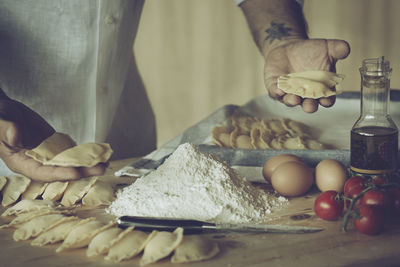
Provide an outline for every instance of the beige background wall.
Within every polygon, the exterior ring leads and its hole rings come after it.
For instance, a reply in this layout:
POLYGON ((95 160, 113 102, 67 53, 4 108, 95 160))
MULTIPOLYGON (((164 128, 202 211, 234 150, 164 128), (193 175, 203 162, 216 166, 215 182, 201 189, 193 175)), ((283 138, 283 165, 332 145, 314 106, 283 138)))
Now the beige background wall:
MULTIPOLYGON (((263 61, 253 41, 242 13, 232 0, 147 0, 144 7, 141 23, 134 48, 140 70, 156 115, 158 135, 158 145, 161 145, 223 105, 228 104, 243 104, 255 97, 266 93, 263 83, 263 61)), ((309 25, 309 36, 315 38, 335 38, 347 40, 351 46, 351 54, 346 60, 338 63, 337 72, 346 74, 346 78, 342 85, 345 90, 359 90, 359 76, 358 69, 363 58, 386 56, 391 62, 393 69, 392 88, 400 88, 400 55, 399 51, 400 33, 397 28, 400 24, 400 1, 396 0, 305 0, 304 13, 309 25)))

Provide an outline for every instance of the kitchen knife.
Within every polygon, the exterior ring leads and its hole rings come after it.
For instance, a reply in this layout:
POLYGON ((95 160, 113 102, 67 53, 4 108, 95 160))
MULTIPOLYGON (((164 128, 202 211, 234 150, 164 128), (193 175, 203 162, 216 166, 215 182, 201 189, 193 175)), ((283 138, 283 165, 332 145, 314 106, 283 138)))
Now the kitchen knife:
POLYGON ((184 219, 164 218, 133 216, 122 216, 117 219, 119 227, 124 228, 133 226, 134 229, 145 230, 149 230, 172 231, 179 227, 183 228, 185 233, 200 233, 210 231, 244 232, 251 233, 291 233, 295 234, 304 233, 314 233, 323 230, 322 228, 301 226, 285 225, 254 224, 217 224, 195 220, 184 219))

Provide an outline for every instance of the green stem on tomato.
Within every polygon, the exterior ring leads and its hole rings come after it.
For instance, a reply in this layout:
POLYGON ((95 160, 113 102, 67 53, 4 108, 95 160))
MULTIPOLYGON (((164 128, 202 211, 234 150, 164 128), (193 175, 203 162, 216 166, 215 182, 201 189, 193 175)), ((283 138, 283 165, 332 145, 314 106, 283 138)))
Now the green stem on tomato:
POLYGON ((356 202, 363 197, 364 194, 368 191, 374 188, 374 186, 370 186, 366 188, 363 191, 353 199, 350 199, 350 203, 349 207, 346 212, 343 219, 342 228, 343 231, 346 232, 346 230, 348 222, 350 216, 354 214, 354 213, 353 209, 356 202))
POLYGON ((348 197, 344 195, 342 196, 343 200, 347 200, 350 201, 353 199, 348 197))

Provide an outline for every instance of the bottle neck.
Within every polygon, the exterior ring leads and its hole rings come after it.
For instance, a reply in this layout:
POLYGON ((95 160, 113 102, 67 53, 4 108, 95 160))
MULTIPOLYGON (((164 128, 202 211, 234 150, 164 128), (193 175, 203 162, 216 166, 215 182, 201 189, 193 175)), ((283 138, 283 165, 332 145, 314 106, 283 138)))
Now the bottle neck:
POLYGON ((362 75, 361 88, 361 117, 363 117, 370 120, 382 118, 389 116, 390 90, 390 80, 383 76, 372 76, 362 75))
POLYGON ((388 61, 383 58, 371 59, 367 59, 363 61, 363 65, 360 69, 361 79, 361 113, 359 118, 354 125, 353 129, 373 126, 380 127, 397 129, 396 125, 389 115, 390 93, 390 79, 392 70, 388 61))

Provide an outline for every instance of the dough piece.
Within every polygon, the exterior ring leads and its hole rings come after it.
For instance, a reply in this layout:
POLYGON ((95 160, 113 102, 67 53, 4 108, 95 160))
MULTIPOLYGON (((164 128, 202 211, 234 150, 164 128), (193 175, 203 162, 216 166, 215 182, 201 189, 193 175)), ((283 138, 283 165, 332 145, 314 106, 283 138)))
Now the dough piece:
POLYGON ((42 163, 45 165, 60 166, 83 167, 92 167, 102 162, 107 162, 113 152, 109 144, 105 143, 86 143, 68 149, 63 151, 50 160, 42 163))
POLYGON ((232 117, 232 124, 234 128, 239 129, 239 133, 237 134, 241 135, 243 134, 245 135, 249 135, 250 132, 253 127, 259 123, 259 121, 257 118, 248 116, 237 115, 232 117))
POLYGON ((228 126, 215 126, 211 133, 211 137, 214 143, 222 147, 249 149, 324 149, 326 146, 313 138, 311 134, 312 132, 308 126, 302 123, 286 118, 279 119, 275 118, 266 119, 246 118, 243 116, 235 116, 226 120, 232 123, 228 126))
POLYGON ((59 211, 39 210, 41 211, 35 211, 26 213, 22 213, 20 214, 9 223, 0 226, 0 229, 2 229, 10 227, 18 227, 22 225, 22 224, 31 220, 36 217, 49 214, 61 214, 61 212, 59 211))
POLYGON ((227 126, 217 126, 213 128, 211 135, 213 142, 217 144, 218 146, 223 147, 231 147, 230 138, 230 132, 227 126))
POLYGON ((253 147, 251 143, 251 137, 247 135, 239 135, 238 137, 237 135, 236 141, 235 141, 238 148, 249 149, 253 149, 253 147))
POLYGON ((277 119, 271 119, 267 121, 265 121, 263 122, 264 126, 272 131, 273 135, 277 136, 281 135, 285 135, 287 132, 284 126, 283 125, 281 120, 277 119))
POLYGON ((174 254, 171 258, 171 263, 185 263, 197 261, 206 260, 211 258, 218 254, 220 250, 218 244, 200 235, 188 235, 183 237, 181 244, 175 249, 174 254))
POLYGON ((56 132, 51 136, 43 141, 40 145, 35 148, 31 150, 26 151, 26 155, 42 163, 50 160, 63 151, 72 147, 76 145, 75 141, 68 135, 63 133, 56 132))
POLYGON ((256 127, 254 128, 253 128, 250 134, 251 139, 251 143, 254 149, 270 149, 271 147, 269 144, 273 138, 272 131, 263 127, 256 127))
POLYGON ((234 126, 234 130, 230 133, 230 143, 232 148, 252 149, 251 138, 250 136, 251 130, 249 130, 252 124, 249 122, 247 122, 248 124, 247 126, 245 122, 241 122, 242 126, 245 125, 244 129, 240 127, 239 124, 236 126, 234 126))
POLYGON ((92 177, 90 178, 80 179, 78 180, 69 182, 68 186, 65 191, 61 201, 61 204, 65 206, 70 207, 74 205, 82 199, 83 197, 89 190, 96 181, 97 181, 98 177, 92 177))
POLYGON ((118 237, 118 236, 123 230, 117 227, 111 227, 97 234, 91 241, 88 246, 86 253, 87 256, 90 257, 96 256, 108 253, 109 250, 112 244, 112 240, 113 240, 118 237))
POLYGON ((62 198, 63 195, 69 183, 70 182, 62 182, 59 181, 55 182, 49 183, 44 192, 42 196, 42 198, 46 200, 57 201, 62 198))
POLYGON ((97 181, 89 190, 82 200, 82 204, 85 205, 95 207, 103 205, 110 205, 114 199, 115 197, 115 193, 113 187, 109 183, 102 181, 97 181))
POLYGON ((252 149, 251 140, 250 136, 246 134, 248 130, 244 131, 238 127, 237 127, 231 132, 230 137, 230 142, 232 147, 235 148, 252 149))
POLYGON ((294 137, 287 138, 283 144, 283 147, 286 149, 294 150, 299 149, 299 150, 306 149, 305 141, 303 139, 298 136, 294 137))
POLYGON ((288 119, 282 119, 282 124, 286 130, 290 135, 294 137, 297 136, 306 137, 310 136, 308 127, 302 123, 288 119))
POLYGON ((4 188, 7 182, 7 178, 4 176, 0 176, 0 191, 4 188))
POLYGON ((61 222, 61 221, 67 217, 62 214, 49 214, 47 215, 39 216, 34 218, 29 221, 26 222, 21 225, 14 231, 13 238, 16 241, 27 240, 33 237, 35 237, 41 233, 61 222))
POLYGON ((284 144, 287 139, 287 137, 285 136, 279 136, 272 139, 272 140, 270 144, 270 146, 274 149, 278 149, 276 150, 282 149, 284 148, 284 144))
POLYGON ((108 254, 104 259, 115 262, 119 262, 123 260, 127 260, 139 254, 144 248, 148 242, 151 237, 149 237, 150 235, 144 232, 137 230, 130 231, 121 238, 116 242, 113 242, 108 254))
POLYGON ((14 205, 3 212, 1 216, 3 217, 17 215, 21 213, 25 213, 35 211, 40 211, 55 210, 55 207, 53 202, 48 200, 39 200, 23 199, 14 205))
POLYGON ((284 92, 300 96, 304 98, 310 98, 317 99, 323 97, 327 97, 339 94, 338 92, 329 88, 325 83, 308 79, 297 77, 284 76, 280 76, 278 80, 278 88, 282 89, 284 92))
POLYGON ((60 252, 66 249, 70 249, 86 247, 91 241, 94 236, 99 232, 103 230, 102 227, 104 227, 103 223, 102 223, 94 218, 89 218, 84 221, 80 223, 73 229, 69 233, 62 244, 56 249, 56 252, 60 252))
POLYGON ((161 231, 156 233, 149 241, 145 247, 143 255, 140 261, 141 266, 157 262, 159 260, 171 254, 178 246, 181 242, 183 238, 183 228, 177 228, 173 233, 169 232, 161 231))
POLYGON ((30 179, 24 176, 20 175, 13 175, 13 176, 6 177, 8 181, 5 186, 3 192, 2 206, 8 206, 16 202, 24 191, 26 190, 29 185, 31 181, 30 179))
POLYGON ((76 227, 80 220, 78 217, 72 216, 68 216, 70 217, 67 217, 61 222, 55 226, 50 228, 43 232, 34 239, 32 240, 31 245, 34 246, 43 246, 49 244, 53 244, 64 240, 69 233, 71 232, 74 227, 76 227))
POLYGON ((322 71, 318 70, 309 70, 307 71, 292 73, 291 73, 286 76, 292 77, 296 77, 308 79, 321 82, 325 84, 329 87, 331 88, 335 86, 341 82, 344 78, 344 74, 337 74, 333 72, 322 71))
POLYGON ((49 183, 45 183, 36 181, 31 181, 31 182, 26 191, 23 193, 21 198, 24 199, 35 199, 42 195, 48 184, 49 183))
POLYGON ((325 146, 327 145, 325 145, 321 143, 316 140, 312 139, 306 139, 306 146, 308 149, 315 150, 320 150, 328 148, 325 146))

